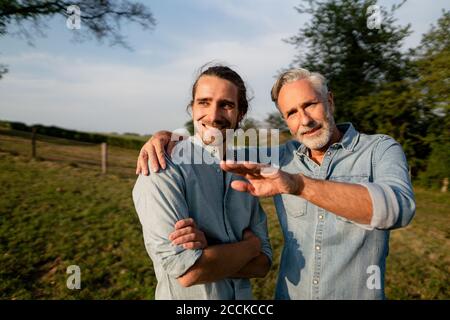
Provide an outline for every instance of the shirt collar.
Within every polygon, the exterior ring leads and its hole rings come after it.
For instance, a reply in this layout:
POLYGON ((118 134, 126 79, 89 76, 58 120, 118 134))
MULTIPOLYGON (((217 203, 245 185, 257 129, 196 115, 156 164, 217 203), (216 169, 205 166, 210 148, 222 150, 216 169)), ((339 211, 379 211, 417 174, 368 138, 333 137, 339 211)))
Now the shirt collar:
MULTIPOLYGON (((189 138, 192 143, 205 150, 214 158, 220 162, 223 158, 223 151, 222 146, 217 146, 209 145, 205 144, 201 138, 196 134, 189 138)), ((227 150, 226 152, 230 152, 228 150, 231 147, 227 145, 227 150)))
MULTIPOLYGON (((359 133, 350 122, 344 122, 346 123, 336 124, 341 133, 344 133, 340 141, 331 146, 341 146, 345 150, 352 153, 359 139, 360 134, 359 133)), ((308 156, 308 148, 302 143, 299 148, 296 150, 298 155, 303 156, 308 156)))

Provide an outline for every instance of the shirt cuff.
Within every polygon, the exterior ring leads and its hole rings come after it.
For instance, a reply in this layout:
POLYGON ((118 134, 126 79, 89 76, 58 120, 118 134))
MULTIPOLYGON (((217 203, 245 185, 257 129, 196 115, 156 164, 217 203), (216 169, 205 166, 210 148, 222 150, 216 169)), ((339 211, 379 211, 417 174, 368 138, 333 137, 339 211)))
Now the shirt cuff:
POLYGON ((372 218, 370 224, 371 227, 379 229, 387 229, 392 227, 396 222, 398 218, 399 214, 399 205, 395 193, 389 185, 382 183, 360 183, 365 187, 366 187, 370 195, 372 202, 372 218))
POLYGON ((181 251, 174 255, 169 256, 164 258, 162 262, 162 266, 169 276, 173 278, 177 278, 181 276, 187 272, 195 263, 199 259, 203 252, 203 250, 199 249, 194 250, 186 249, 181 251))

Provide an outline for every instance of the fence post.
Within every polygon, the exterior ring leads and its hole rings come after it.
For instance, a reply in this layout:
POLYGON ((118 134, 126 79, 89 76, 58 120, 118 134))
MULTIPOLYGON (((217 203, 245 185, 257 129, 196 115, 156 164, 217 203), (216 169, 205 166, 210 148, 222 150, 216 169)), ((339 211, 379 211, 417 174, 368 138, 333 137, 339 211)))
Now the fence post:
POLYGON ((33 126, 32 129, 32 135, 31 139, 32 147, 32 158, 35 159, 36 159, 36 130, 37 132, 36 127, 33 126))
POLYGON ((443 179, 442 184, 441 192, 444 193, 446 193, 448 189, 449 181, 448 177, 447 177, 443 179))
POLYGON ((107 143, 103 142, 101 145, 101 160, 102 170, 102 174, 106 174, 107 172, 107 168, 108 152, 108 148, 107 143))

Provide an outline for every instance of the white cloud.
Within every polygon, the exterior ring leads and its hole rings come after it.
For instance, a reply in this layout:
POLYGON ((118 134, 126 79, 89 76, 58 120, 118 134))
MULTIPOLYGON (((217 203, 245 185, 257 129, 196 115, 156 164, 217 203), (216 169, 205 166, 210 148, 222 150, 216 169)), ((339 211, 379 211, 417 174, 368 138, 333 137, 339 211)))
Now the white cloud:
POLYGON ((1 103, 0 118, 17 120, 35 123, 54 124, 71 128, 100 131, 130 131, 147 133, 162 129, 174 129, 182 126, 188 118, 185 109, 196 69, 206 62, 216 59, 229 63, 234 69, 240 73, 254 91, 256 97, 253 103, 253 114, 260 118, 273 109, 268 94, 276 71, 289 63, 293 53, 289 46, 281 42, 282 34, 270 34, 247 42, 229 41, 206 42, 201 45, 192 46, 174 58, 170 63, 159 66, 136 67, 128 65, 126 61, 111 63, 82 59, 71 59, 42 52, 3 57, 5 63, 15 67, 15 71, 3 78, 0 87, 1 103))

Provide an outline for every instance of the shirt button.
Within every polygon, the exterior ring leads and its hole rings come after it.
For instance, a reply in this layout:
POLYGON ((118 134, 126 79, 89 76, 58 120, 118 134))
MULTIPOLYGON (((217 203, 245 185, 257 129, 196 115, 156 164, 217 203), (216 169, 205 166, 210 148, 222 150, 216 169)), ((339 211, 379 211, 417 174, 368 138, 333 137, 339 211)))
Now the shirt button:
POLYGON ((322 248, 318 245, 315 247, 317 251, 318 251, 322 248))
POLYGON ((328 150, 327 155, 331 155, 331 152, 329 151, 328 150))
POLYGON ((216 172, 219 173, 221 172, 221 169, 216 169, 216 172))
POLYGON ((317 285, 318 284, 318 280, 313 280, 313 284, 317 285))
POLYGON ((319 215, 319 219, 323 220, 324 216, 323 215, 319 215))

